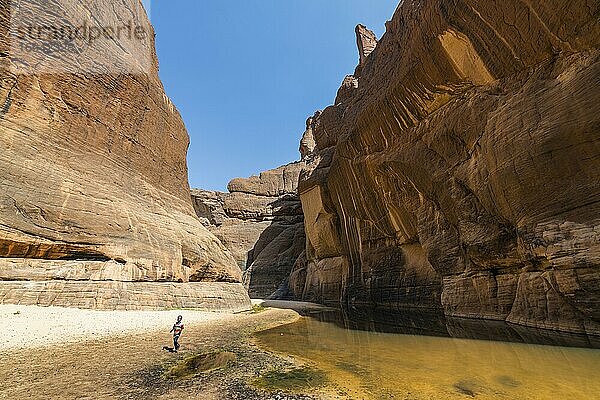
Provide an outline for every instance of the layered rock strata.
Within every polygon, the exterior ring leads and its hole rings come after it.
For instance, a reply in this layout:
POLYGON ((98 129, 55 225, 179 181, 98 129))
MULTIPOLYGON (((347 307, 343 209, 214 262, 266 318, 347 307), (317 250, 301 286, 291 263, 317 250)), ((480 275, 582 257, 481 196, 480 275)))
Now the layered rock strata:
MULTIPOLYGON (((0 101, 3 105, 0 121, 0 302, 99 308, 153 308, 190 306, 199 308, 237 310, 247 308, 250 302, 241 284, 241 272, 230 253, 198 220, 192 207, 187 179, 186 155, 189 139, 180 115, 165 93, 158 77, 158 64, 154 50, 154 34, 139 0, 127 0, 117 4, 68 2, 69 8, 60 8, 61 1, 46 5, 57 8, 51 11, 29 0, 11 8, 11 2, 2 2, 0 23, 0 101), (76 58, 71 52, 28 54, 28 58, 16 57, 11 29, 16 17, 21 24, 51 12, 64 24, 75 26, 88 20, 90 9, 110 27, 126 26, 137 20, 148 30, 133 50, 114 40, 97 41, 97 46, 84 47, 76 58), (135 58, 137 50, 151 53, 148 69, 141 68, 142 58, 135 58), (49 60, 50 64, 41 72, 37 68, 49 60), (114 69, 116 61, 124 63, 121 69, 114 69), (124 73, 127 62, 131 67, 130 73, 124 73)), ((42 36, 29 39, 46 40, 42 36)))
POLYGON ((192 197, 197 214, 211 232, 215 234, 234 256, 239 266, 244 272, 244 282, 252 298, 264 298, 268 297, 285 298, 289 296, 288 292, 287 281, 296 260, 304 250, 305 239, 302 208, 297 192, 298 178, 304 164, 299 162, 286 165, 249 178, 238 178, 231 181, 228 186, 229 193, 198 190, 192 190, 192 197))
POLYGON ((600 79, 600 5, 577 1, 566 4, 553 1, 522 2, 518 1, 428 0, 400 3, 385 33, 372 51, 364 44, 376 42, 362 27, 356 28, 361 61, 354 74, 345 79, 334 104, 309 119, 300 150, 307 167, 300 178, 299 191, 304 211, 307 238, 306 253, 298 260, 289 282, 297 297, 305 300, 368 305, 392 308, 417 307, 442 310, 448 316, 494 319, 550 329, 600 334, 600 104, 598 100, 600 79))

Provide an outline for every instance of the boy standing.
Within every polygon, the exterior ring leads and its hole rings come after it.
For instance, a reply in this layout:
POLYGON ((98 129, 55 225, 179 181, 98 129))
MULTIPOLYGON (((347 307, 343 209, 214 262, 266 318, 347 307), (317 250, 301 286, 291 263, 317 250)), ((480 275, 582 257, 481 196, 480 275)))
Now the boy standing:
POLYGON ((173 326, 170 332, 174 333, 173 334, 173 337, 174 351, 177 352, 180 346, 178 342, 182 332, 184 328, 184 326, 182 322, 183 317, 180 314, 177 318, 177 321, 173 326))

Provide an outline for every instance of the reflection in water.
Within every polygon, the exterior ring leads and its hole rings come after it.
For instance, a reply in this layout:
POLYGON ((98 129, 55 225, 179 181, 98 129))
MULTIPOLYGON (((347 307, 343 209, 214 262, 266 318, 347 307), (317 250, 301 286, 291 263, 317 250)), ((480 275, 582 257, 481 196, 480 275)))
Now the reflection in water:
POLYGON ((423 314, 395 316, 388 312, 382 314, 386 318, 345 318, 343 313, 328 312, 315 315, 292 324, 260 333, 256 336, 261 345, 278 352, 310 362, 326 373, 337 393, 354 398, 382 399, 387 398, 416 399, 597 399, 600 392, 600 350, 585 347, 599 347, 600 339, 531 329, 506 324, 447 318, 423 314))
POLYGON ((410 309, 401 310, 354 308, 350 310, 329 309, 325 311, 308 312, 304 314, 323 322, 330 322, 346 329, 405 334, 502 341, 572 347, 580 347, 600 349, 600 337, 532 328, 499 321, 446 317, 443 313, 410 309))

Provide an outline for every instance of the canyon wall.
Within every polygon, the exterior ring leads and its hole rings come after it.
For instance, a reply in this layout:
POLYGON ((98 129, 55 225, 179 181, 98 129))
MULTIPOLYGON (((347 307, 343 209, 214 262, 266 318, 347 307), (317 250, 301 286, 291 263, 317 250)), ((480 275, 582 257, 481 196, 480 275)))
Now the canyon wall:
POLYGON ((304 250, 305 240, 302 208, 297 191, 299 175, 305 164, 298 162, 263 172, 259 175, 248 178, 238 178, 231 181, 228 186, 229 193, 225 193, 201 190, 192 190, 192 198, 197 215, 205 225, 233 254, 239 266, 244 272, 244 283, 252 298, 265 298, 271 296, 279 298, 286 298, 290 296, 287 281, 296 260, 304 250))
POLYGON ((600 42, 599 3, 580 0, 568 2, 560 1, 423 0, 401 2, 380 41, 363 26, 356 27, 360 62, 354 74, 345 78, 334 104, 310 118, 299 148, 306 166, 298 186, 305 217, 306 253, 298 259, 290 278, 290 287, 299 299, 329 303, 364 304, 381 309, 421 308, 442 311, 449 316, 494 319, 537 327, 600 334, 600 42))
POLYGON ((0 101, 2 105, 0 117, 0 302, 110 309, 135 309, 181 307, 227 310, 241 310, 249 307, 249 299, 241 283, 241 272, 231 254, 197 219, 190 198, 186 161, 189 138, 180 115, 166 95, 158 76, 158 64, 154 48, 154 32, 139 0, 128 0, 118 3, 66 1, 51 3, 26 0, 18 3, 2 1, 0 10, 0 101), (72 45, 76 52, 56 50, 21 54, 14 41, 22 39, 11 32, 16 23, 44 26, 56 23, 57 19, 63 27, 98 21, 113 29, 132 27, 132 21, 146 31, 135 41, 77 39, 73 41, 48 42, 48 37, 26 37, 32 44, 72 45))

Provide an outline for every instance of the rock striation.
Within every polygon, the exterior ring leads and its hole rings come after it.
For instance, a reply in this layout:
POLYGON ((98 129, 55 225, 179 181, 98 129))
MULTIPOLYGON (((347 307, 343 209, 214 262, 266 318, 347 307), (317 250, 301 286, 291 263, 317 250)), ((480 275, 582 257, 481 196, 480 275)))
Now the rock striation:
POLYGON ((233 179, 228 185, 229 193, 225 193, 201 190, 192 190, 192 198, 197 215, 209 230, 231 251, 239 266, 244 272, 244 283, 252 298, 265 298, 270 296, 278 298, 290 297, 287 282, 293 266, 300 254, 304 251, 305 239, 302 208, 297 192, 298 179, 304 164, 297 162, 264 172, 257 176, 233 179))
POLYGON ((600 4, 581 1, 571 2, 568 7, 553 1, 523 2, 519 1, 425 0, 400 3, 380 42, 362 26, 357 27, 360 61, 355 73, 344 80, 334 104, 310 118, 299 148, 306 166, 300 177, 299 192, 305 217, 306 249, 290 276, 290 288, 299 299, 329 303, 359 304, 396 309, 415 307, 442 311, 448 316, 492 319, 549 329, 600 334, 600 104, 598 100, 600 80, 600 4))
MULTIPOLYGON (((0 11, 0 102, 4 105, 0 117, 0 302, 113 309, 132 309, 180 307, 226 310, 239 310, 249 307, 249 299, 241 284, 241 272, 231 254, 198 220, 192 207, 187 176, 186 155, 189 139, 181 116, 166 95, 158 76, 158 63, 154 50, 154 34, 139 0, 127 0, 116 4, 93 2, 87 4, 111 27, 125 26, 133 20, 141 21, 149 30, 137 46, 151 53, 148 69, 114 74, 113 61, 130 62, 139 67, 128 48, 118 45, 105 50, 103 43, 84 51, 75 60, 73 53, 57 53, 48 58, 42 53, 24 59, 13 54, 10 31, 11 12, 20 12, 24 22, 49 10, 35 10, 36 2, 22 1, 17 9, 2 1, 0 11), (30 69, 50 59, 57 70, 41 72, 30 69), (81 71, 71 70, 62 66, 79 67, 81 71), (88 64, 98 69, 90 72, 88 64)), ((75 1, 73 8, 53 10, 74 26, 91 12, 75 1)))

